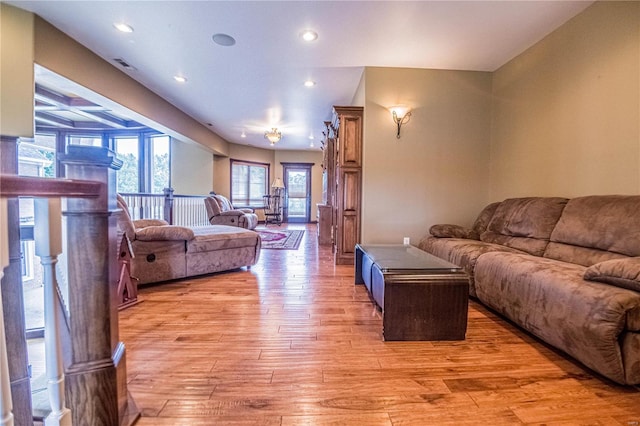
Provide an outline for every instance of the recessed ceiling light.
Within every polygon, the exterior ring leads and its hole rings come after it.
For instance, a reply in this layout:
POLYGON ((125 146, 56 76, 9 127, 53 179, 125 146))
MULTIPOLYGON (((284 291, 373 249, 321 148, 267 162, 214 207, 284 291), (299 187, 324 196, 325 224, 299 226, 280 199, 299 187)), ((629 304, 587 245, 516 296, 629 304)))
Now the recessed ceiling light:
POLYGON ((305 30, 301 32, 300 35, 305 41, 310 42, 315 40, 318 38, 318 34, 315 32, 311 30, 305 30))
POLYGON ((118 30, 125 33, 131 33, 135 30, 131 26, 124 23, 114 23, 113 26, 118 30))
POLYGON ((310 140, 314 140, 315 139, 313 134, 311 132, 308 137, 310 140))
POLYGON ((182 76, 176 75, 175 77, 174 75, 174 80, 180 83, 184 83, 188 80, 186 78, 182 76))
POLYGON ((222 46, 231 46, 235 45, 236 41, 234 38, 229 35, 221 33, 213 34, 212 38, 215 43, 222 46))
POLYGON ((304 82, 304 86, 307 87, 312 87, 316 85, 316 82, 311 80, 308 80, 304 82))
POLYGON ((245 131, 242 131, 241 136, 241 138, 246 138, 246 134, 245 131))

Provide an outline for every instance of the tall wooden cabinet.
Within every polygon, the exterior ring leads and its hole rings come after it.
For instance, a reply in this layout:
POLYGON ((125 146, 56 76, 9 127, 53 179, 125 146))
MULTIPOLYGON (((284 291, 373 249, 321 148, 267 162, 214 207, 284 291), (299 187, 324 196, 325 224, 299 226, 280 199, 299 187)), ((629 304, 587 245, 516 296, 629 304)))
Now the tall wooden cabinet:
POLYGON ((323 202, 332 207, 332 242, 334 247, 335 259, 335 264, 354 264, 355 245, 360 242, 361 224, 361 208, 363 125, 363 107, 334 106, 333 110, 332 121, 327 123, 327 137, 325 141, 325 170, 326 198, 323 202))

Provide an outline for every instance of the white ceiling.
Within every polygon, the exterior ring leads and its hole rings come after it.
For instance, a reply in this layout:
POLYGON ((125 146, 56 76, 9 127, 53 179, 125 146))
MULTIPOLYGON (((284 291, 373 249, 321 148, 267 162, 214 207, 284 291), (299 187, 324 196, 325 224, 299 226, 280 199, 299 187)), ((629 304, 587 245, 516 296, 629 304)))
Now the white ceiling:
POLYGON ((495 70, 590 5, 591 1, 186 1, 9 1, 5 2, 34 12, 111 63, 120 57, 137 69, 125 72, 230 142, 269 148, 262 134, 274 126, 284 133, 277 149, 310 149, 310 135, 315 136, 314 149, 318 149, 324 121, 330 119, 331 105, 350 105, 365 66, 426 68, 489 71, 495 70), (224 47, 213 43, 212 34, 225 33, 235 38, 236 46, 224 47), (307 27, 319 34, 317 41, 306 43, 298 36, 307 27), (119 33, 112 25, 116 22, 124 22, 135 28, 132 34, 119 33), (189 80, 183 84, 177 83, 172 76, 180 74, 189 80), (307 88, 302 85, 307 78, 316 81, 316 87, 307 88))

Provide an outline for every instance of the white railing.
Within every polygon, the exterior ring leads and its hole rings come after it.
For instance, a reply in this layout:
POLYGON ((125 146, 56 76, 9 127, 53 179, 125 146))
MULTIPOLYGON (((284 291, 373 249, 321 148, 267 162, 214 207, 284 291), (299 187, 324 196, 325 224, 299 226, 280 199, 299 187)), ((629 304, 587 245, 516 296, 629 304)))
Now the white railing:
POLYGON ((121 194, 125 200, 129 209, 129 213, 132 220, 143 219, 164 219, 165 197, 161 194, 148 194, 140 193, 136 194, 130 193, 125 194, 121 194))
POLYGON ((172 212, 173 224, 183 226, 199 226, 210 225, 204 201, 205 196, 187 196, 175 195, 173 199, 173 208, 172 212))
POLYGON ((165 194, 131 193, 122 193, 120 194, 124 199, 128 206, 130 215, 133 220, 142 219, 163 219, 173 225, 188 226, 202 226, 209 225, 208 217, 204 201, 205 196, 173 195, 173 189, 165 189, 165 194))

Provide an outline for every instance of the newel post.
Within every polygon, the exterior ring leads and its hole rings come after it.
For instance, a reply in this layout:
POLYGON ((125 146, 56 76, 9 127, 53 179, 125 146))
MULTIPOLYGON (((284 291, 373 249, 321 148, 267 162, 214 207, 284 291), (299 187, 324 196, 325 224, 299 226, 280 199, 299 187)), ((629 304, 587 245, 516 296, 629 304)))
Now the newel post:
POLYGON ((164 198, 164 206, 163 219, 170 224, 174 224, 174 216, 173 212, 174 198, 173 194, 175 193, 173 188, 163 188, 164 198))
POLYGON ((66 153, 61 156, 61 162, 66 167, 66 178, 98 181, 104 183, 103 192, 95 199, 67 199, 63 217, 66 222, 66 248, 68 263, 70 330, 70 350, 66 354, 66 398, 71 409, 73 424, 84 424, 112 426, 119 424, 127 405, 125 350, 123 343, 119 341, 117 303, 116 295, 118 274, 116 223, 116 172, 122 165, 122 161, 116 158, 115 153, 105 148, 84 146, 69 146, 66 153))

